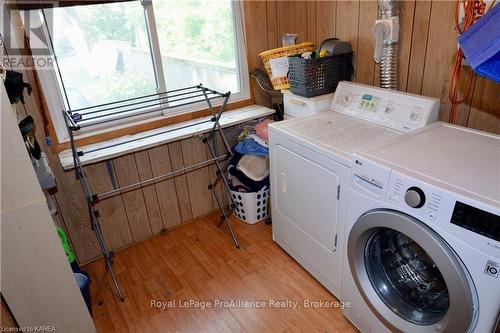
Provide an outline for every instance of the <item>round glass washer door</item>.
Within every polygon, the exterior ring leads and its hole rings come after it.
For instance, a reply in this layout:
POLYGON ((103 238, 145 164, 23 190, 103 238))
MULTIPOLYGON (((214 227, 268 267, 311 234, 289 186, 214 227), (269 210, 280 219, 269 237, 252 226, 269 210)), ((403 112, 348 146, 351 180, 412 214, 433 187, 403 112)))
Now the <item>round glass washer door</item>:
POLYGON ((399 315, 410 322, 421 325, 429 325, 440 321, 447 313, 449 306, 449 292, 443 277, 433 260, 415 241, 402 233, 389 228, 380 228, 371 235, 365 247, 365 264, 369 279, 377 293, 388 307, 397 309, 399 315))
POLYGON ((438 330, 442 332, 467 332, 473 327, 475 306, 473 295, 475 291, 467 272, 460 260, 447 243, 435 232, 417 219, 402 213, 388 210, 374 210, 363 215, 356 221, 348 235, 347 253, 349 264, 354 281, 364 300, 381 321, 393 331, 429 332, 438 330))

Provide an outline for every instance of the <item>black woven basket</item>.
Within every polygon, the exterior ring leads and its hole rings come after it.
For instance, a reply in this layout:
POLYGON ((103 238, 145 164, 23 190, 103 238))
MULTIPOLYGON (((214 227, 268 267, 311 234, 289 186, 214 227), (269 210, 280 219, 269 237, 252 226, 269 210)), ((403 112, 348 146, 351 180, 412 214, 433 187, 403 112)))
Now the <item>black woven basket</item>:
POLYGON ((354 71, 352 63, 352 58, 353 52, 344 54, 336 55, 321 58, 305 59, 298 57, 289 57, 289 68, 288 77, 290 84, 290 91, 295 94, 306 97, 312 97, 334 92, 339 82, 345 80, 350 81, 354 71))

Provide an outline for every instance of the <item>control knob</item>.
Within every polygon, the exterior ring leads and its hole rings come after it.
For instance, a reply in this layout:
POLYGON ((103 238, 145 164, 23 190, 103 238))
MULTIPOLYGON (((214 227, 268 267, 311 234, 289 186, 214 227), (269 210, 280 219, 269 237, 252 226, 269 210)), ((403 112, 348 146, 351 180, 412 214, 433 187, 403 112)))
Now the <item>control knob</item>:
POLYGON ((420 188, 416 187, 411 187, 406 191, 404 199, 407 205, 413 208, 420 208, 424 206, 426 198, 424 193, 420 188))
POLYGON ((394 108, 392 106, 388 105, 384 107, 384 112, 386 113, 390 113, 394 111, 394 108))
POLYGON ((344 95, 341 101, 341 103, 343 106, 347 106, 350 105, 353 99, 353 98, 352 94, 348 93, 349 94, 344 95))

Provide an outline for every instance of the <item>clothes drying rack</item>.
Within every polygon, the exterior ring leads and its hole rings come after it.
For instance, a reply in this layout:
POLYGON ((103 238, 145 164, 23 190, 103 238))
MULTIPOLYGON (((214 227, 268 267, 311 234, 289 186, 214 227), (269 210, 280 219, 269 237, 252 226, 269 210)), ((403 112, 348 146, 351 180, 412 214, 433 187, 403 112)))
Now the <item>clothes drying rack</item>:
MULTIPOLYGON (((235 204, 229 190, 229 185, 226 175, 229 160, 232 155, 230 146, 219 121, 229 99, 231 92, 222 93, 199 85, 133 98, 123 101, 107 103, 75 110, 63 110, 65 123, 68 130, 76 178, 81 184, 87 203, 91 226, 95 234, 103 255, 106 269, 110 274, 116 289, 117 295, 123 303, 124 298, 117 279, 112 269, 113 259, 113 251, 108 250, 104 238, 99 221, 100 216, 96 206, 100 201, 116 195, 159 182, 209 165, 213 163, 217 168, 215 181, 210 180, 208 187, 212 192, 222 214, 219 226, 226 224, 235 246, 239 248, 239 243, 228 219, 228 215, 234 208, 235 204), (113 121, 122 120, 158 111, 162 112, 205 101, 213 117, 193 123, 182 128, 194 126, 207 122, 212 122, 211 131, 197 136, 208 146, 211 157, 205 161, 123 187, 115 187, 109 191, 101 193, 94 193, 87 178, 84 168, 80 158, 91 151, 79 150, 75 143, 75 137, 74 133, 85 127, 97 125, 113 121), (228 194, 229 202, 229 213, 225 209, 222 199, 216 191, 216 187, 221 181, 228 194), (217 139, 218 132, 226 152, 218 155, 217 139), (211 102, 216 99, 223 100, 217 110, 211 102)), ((126 140, 119 143, 111 144, 97 149, 106 149, 131 142, 126 140)))

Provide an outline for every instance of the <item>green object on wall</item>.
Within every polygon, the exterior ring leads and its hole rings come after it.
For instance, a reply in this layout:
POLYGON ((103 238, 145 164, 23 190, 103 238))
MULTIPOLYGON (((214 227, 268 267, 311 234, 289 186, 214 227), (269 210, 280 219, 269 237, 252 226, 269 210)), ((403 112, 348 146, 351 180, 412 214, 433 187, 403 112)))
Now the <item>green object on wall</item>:
POLYGON ((66 254, 68 260, 70 264, 74 262, 76 258, 69 244, 68 239, 63 229, 59 227, 57 227, 57 232, 61 241, 63 248, 66 254))

